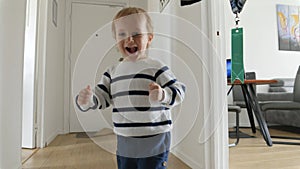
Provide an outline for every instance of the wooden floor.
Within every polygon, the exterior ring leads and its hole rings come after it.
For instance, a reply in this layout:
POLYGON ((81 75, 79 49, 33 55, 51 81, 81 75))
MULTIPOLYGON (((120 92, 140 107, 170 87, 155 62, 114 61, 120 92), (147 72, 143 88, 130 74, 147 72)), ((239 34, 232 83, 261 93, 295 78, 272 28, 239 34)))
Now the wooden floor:
MULTIPOLYGON (((253 135, 257 138, 245 138, 241 139, 238 145, 229 149, 230 157, 230 169, 290 169, 300 169, 300 145, 291 145, 275 144, 274 143, 272 147, 268 147, 261 136, 259 130, 255 135, 248 129, 240 129, 246 134, 253 135)), ((283 132, 278 130, 274 130, 270 129, 271 136, 283 136, 296 137, 300 138, 300 133, 296 134, 287 132, 283 132)), ((272 141, 288 141, 284 139, 274 139, 273 137, 272 141)), ((294 142, 300 143, 300 140, 290 140, 294 142)), ((230 142, 234 142, 234 140, 230 138, 230 142)))
MULTIPOLYGON (((117 165, 115 156, 111 151, 107 151, 102 148, 92 140, 87 137, 78 138, 75 134, 59 135, 47 148, 40 149, 33 155, 23 163, 23 169, 113 169, 117 168, 117 165)), ((168 169, 191 169, 177 158, 174 155, 170 154, 168 165, 168 169)), ((107 135, 105 140, 109 140, 113 137, 107 135)), ((105 146, 104 142, 104 146, 108 150, 113 147, 105 146)))
MULTIPOLYGON (((76 134, 59 135, 49 146, 43 149, 40 149, 31 156, 31 158, 27 159, 23 165, 23 169, 112 169, 116 168, 116 162, 115 155, 111 153, 111 147, 105 145, 112 145, 104 143, 106 151, 88 137, 76 138, 76 134)), ((237 146, 229 149, 229 160, 230 169, 300 169, 300 145, 287 145, 275 144, 271 147, 267 147, 258 130, 256 134, 251 133, 250 129, 240 129, 245 133, 256 136, 253 138, 242 138, 237 146)), ((172 154, 170 154, 168 169, 191 169, 172 154)), ((270 130, 271 135, 275 135, 295 137, 300 137, 300 133, 296 134, 274 130, 270 130)), ((111 140, 114 138, 107 135, 104 140, 111 140)), ((283 141, 278 139, 273 139, 273 141, 283 141)), ((230 143, 234 141, 234 139, 229 139, 230 143)), ((297 142, 300 143, 299 139, 297 142)))
POLYGON ((39 150, 37 149, 28 149, 24 148, 23 150, 22 148, 22 164, 23 164, 32 156, 39 150))

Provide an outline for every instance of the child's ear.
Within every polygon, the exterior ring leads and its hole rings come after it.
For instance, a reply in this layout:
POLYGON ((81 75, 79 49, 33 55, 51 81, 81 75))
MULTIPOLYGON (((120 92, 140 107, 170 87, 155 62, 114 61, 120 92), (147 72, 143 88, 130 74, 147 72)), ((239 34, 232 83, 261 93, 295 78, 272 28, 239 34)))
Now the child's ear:
POLYGON ((151 42, 152 40, 154 35, 152 34, 154 33, 149 33, 148 36, 148 41, 151 42))
POLYGON ((149 47, 152 41, 154 35, 152 34, 154 33, 150 33, 148 34, 148 38, 147 49, 149 47))

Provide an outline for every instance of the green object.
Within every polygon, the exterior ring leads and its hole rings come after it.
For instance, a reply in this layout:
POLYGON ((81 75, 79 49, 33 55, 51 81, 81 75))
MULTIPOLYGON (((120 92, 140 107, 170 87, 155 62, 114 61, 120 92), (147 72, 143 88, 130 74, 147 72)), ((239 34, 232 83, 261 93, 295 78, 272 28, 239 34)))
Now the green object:
POLYGON ((231 30, 231 52, 232 50, 231 62, 232 66, 231 71, 231 83, 232 83, 236 80, 240 80, 241 83, 244 83, 244 73, 243 54, 243 28, 235 28, 231 30))

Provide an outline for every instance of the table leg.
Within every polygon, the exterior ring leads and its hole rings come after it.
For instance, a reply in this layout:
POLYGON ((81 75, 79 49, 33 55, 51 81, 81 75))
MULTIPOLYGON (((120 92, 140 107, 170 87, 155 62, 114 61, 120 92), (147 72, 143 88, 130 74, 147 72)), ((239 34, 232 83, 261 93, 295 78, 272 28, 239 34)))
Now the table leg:
POLYGON ((245 102, 246 108, 247 108, 248 116, 251 126, 252 130, 252 133, 256 133, 256 129, 253 115, 252 110, 252 109, 248 96, 247 98, 246 90, 247 92, 247 87, 244 83, 243 85, 241 85, 242 90, 245 102))
POLYGON ((268 146, 272 146, 272 139, 271 139, 269 131, 265 120, 262 114, 260 107, 258 103, 257 97, 255 95, 254 89, 252 84, 248 84, 248 89, 247 87, 245 88, 250 90, 245 90, 246 94, 249 99, 249 103, 250 103, 255 114, 258 124, 259 124, 261 133, 268 146))
POLYGON ((227 97, 228 96, 232 90, 234 86, 233 84, 228 91, 227 93, 227 97))

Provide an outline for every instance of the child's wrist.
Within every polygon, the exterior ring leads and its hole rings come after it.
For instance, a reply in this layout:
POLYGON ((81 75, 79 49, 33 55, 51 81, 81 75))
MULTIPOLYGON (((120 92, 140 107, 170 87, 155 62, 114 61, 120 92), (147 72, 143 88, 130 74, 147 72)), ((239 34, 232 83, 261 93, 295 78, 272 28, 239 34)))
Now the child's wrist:
POLYGON ((165 92, 162 88, 161 90, 162 90, 161 94, 162 92, 161 97, 159 101, 162 102, 164 100, 165 96, 165 92))
POLYGON ((162 98, 160 102, 163 103, 167 103, 165 104, 169 103, 170 98, 166 89, 162 89, 162 98))

